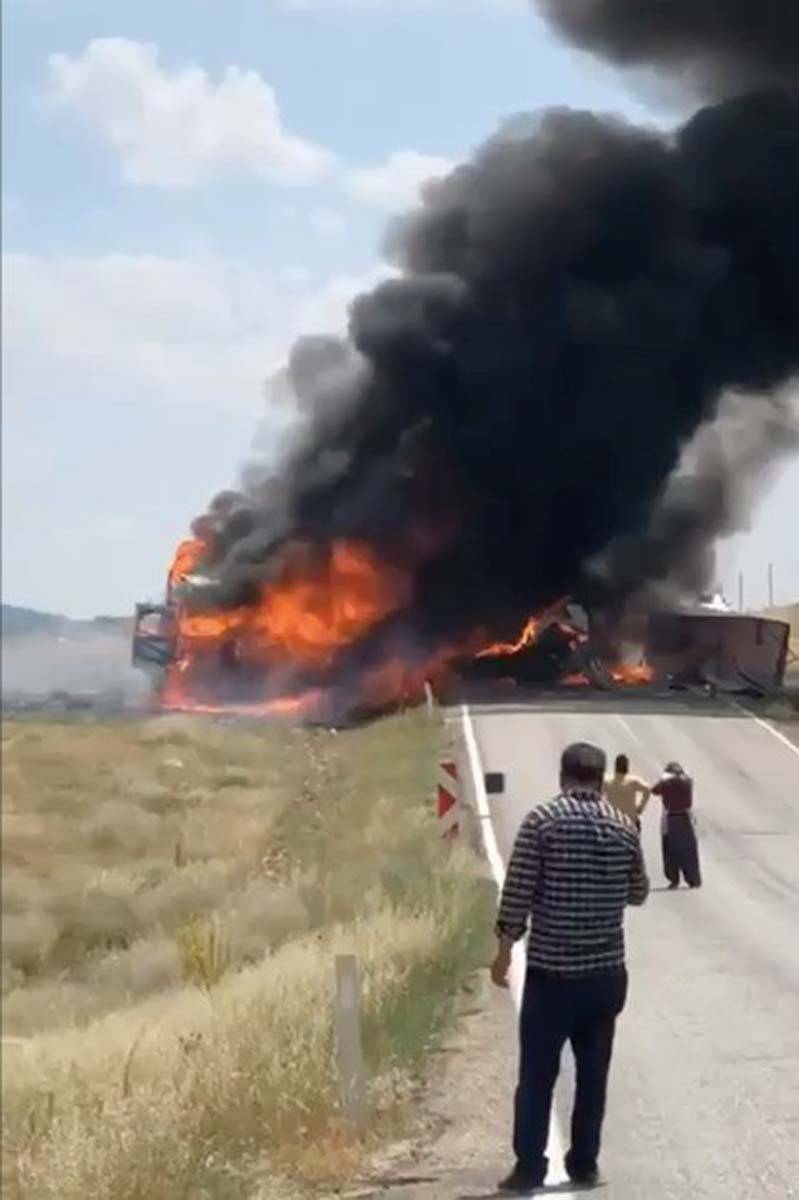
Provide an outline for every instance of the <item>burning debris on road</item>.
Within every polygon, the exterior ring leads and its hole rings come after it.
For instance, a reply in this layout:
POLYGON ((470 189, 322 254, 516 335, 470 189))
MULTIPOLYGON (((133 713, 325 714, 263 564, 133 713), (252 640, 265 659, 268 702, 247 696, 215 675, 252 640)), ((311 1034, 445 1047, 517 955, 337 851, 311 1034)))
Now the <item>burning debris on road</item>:
POLYGON ((568 38, 621 64, 671 72, 684 62, 683 83, 711 102, 670 136, 591 113, 557 110, 511 122, 450 175, 429 185, 422 205, 392 228, 388 247, 400 274, 352 304, 349 341, 310 338, 295 345, 286 376, 299 413, 296 433, 278 463, 249 465, 240 491, 219 496, 179 551, 169 581, 176 622, 176 650, 161 697, 168 707, 260 706, 266 713, 378 707, 418 696, 424 680, 458 669, 478 673, 513 655, 528 676, 597 682, 597 663, 611 682, 649 678, 646 666, 617 664, 627 616, 708 585, 715 538, 736 528, 740 503, 771 461, 796 446, 797 421, 785 389, 799 370, 799 16, 795 0, 772 0, 767 15, 755 0, 681 0, 667 7, 650 0, 540 0, 539 9, 568 38), (541 618, 564 595, 601 614, 607 637, 601 653, 568 623, 541 618), (706 438, 724 419, 726 394, 736 394, 736 418, 718 444, 706 438))

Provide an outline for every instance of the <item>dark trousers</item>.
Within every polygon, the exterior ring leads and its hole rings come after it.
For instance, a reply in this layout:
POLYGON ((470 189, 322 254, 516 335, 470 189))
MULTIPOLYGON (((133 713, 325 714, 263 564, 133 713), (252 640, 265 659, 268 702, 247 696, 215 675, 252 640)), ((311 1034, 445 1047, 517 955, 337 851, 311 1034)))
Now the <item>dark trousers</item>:
POLYGON ((664 873, 669 883, 674 886, 678 884, 682 875, 690 887, 701 887, 701 871, 699 857, 698 842, 692 818, 688 813, 676 813, 667 815, 665 829, 662 838, 663 861, 664 873))
POLYGON ((521 1170, 544 1177, 548 1164, 546 1156, 553 1093, 565 1041, 570 1041, 576 1063, 576 1088, 571 1128, 570 1165, 579 1172, 590 1171, 597 1166, 616 1020, 623 1009, 627 993, 626 969, 598 972, 575 978, 551 975, 528 968, 520 1020, 520 1070, 515 1102, 514 1151, 521 1170))

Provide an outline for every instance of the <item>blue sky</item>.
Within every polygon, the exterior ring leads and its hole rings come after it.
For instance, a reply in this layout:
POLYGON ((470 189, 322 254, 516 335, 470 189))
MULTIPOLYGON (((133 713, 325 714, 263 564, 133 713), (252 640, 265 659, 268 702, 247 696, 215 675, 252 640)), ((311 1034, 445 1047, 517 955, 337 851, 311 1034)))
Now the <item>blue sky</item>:
MULTIPOLYGON (((518 0, 161 0, 5 0, 3 9, 4 107, 3 198, 4 320, 4 599, 79 615, 128 611, 137 597, 158 594, 173 544, 214 491, 233 482, 257 425, 277 431, 288 415, 265 407, 263 386, 298 333, 342 328, 349 298, 379 274, 382 232, 391 212, 413 202, 420 181, 464 155, 510 114, 553 104, 609 109, 643 120, 671 121, 677 114, 648 110, 626 80, 557 42, 518 0)), ((739 564, 746 570, 750 601, 762 600, 767 560, 776 559, 778 589, 786 599, 799 595, 799 550, 784 533, 799 500, 799 470, 782 470, 749 535, 722 548, 722 573, 731 589, 739 564)))

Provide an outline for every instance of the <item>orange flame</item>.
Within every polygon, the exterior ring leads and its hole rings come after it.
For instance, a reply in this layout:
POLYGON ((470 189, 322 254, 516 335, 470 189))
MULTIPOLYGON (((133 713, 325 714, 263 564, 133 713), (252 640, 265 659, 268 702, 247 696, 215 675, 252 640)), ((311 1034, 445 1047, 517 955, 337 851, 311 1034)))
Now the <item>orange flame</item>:
POLYGON ((369 547, 360 543, 340 541, 333 543, 326 564, 317 575, 294 575, 291 567, 284 579, 264 587, 259 605, 247 630, 247 636, 278 651, 280 656, 294 662, 312 666, 326 666, 342 647, 354 643, 410 600, 409 580, 384 566, 369 547))
POLYGON ((207 542, 195 537, 183 540, 178 546, 168 573, 167 586, 170 591, 177 584, 183 581, 194 569, 202 559, 207 549, 207 542))
POLYGON ((493 643, 478 653, 477 658, 499 656, 507 656, 515 654, 533 644, 538 637, 541 627, 541 618, 530 617, 526 623, 518 639, 514 643, 504 642, 493 643))
POLYGON ((268 701, 249 703, 224 703, 216 704, 199 702, 191 696, 174 691, 171 696, 162 696, 161 708, 168 710, 190 710, 197 713, 212 715, 233 715, 247 717, 264 717, 307 718, 315 715, 323 709, 325 694, 322 689, 309 689, 298 695, 281 697, 268 701))
MULTIPOLYGON (((216 706, 205 704, 192 688, 193 668, 229 645, 235 658, 252 663, 260 662, 273 667, 325 669, 341 649, 358 641, 394 612, 408 603, 411 593, 409 577, 384 565, 367 545, 355 541, 335 541, 323 555, 298 544, 288 549, 274 579, 261 587, 258 603, 230 610, 190 611, 184 603, 176 605, 177 653, 161 694, 164 707, 214 711, 216 706)), ((243 705, 245 711, 305 715, 318 704, 320 696, 309 693, 266 700, 257 706, 243 705)), ((181 544, 170 569, 171 584, 186 577, 206 549, 193 538, 181 544)), ((241 707, 224 705, 227 712, 241 707)))
POLYGON ((369 547, 357 542, 335 541, 321 561, 314 562, 303 549, 293 548, 276 580, 262 585, 258 604, 236 609, 194 613, 182 611, 178 621, 179 637, 189 643, 221 643, 236 634, 242 656, 315 667, 326 667, 342 647, 352 644, 408 601, 411 592, 407 579, 383 566, 369 547))
MULTIPOLYGON (((508 656, 513 655, 534 644, 543 630, 565 607, 569 601, 569 597, 563 597, 540 613, 530 616, 524 626, 516 642, 496 642, 480 650, 477 654, 477 658, 508 656)), ((574 630, 576 636, 579 631, 574 630)))
MULTIPOLYGON (((632 665, 628 664, 620 664, 609 668, 609 674, 613 682, 622 685, 643 685, 653 681, 654 677, 654 671, 649 665, 645 664, 632 665)), ((562 679, 562 683, 568 686, 590 686, 590 679, 583 672, 578 672, 567 675, 562 679)))
MULTIPOLYGON (((331 696, 321 685, 302 688, 301 677, 328 669, 342 649, 361 640, 393 614, 408 606, 412 599, 412 574, 389 567, 365 542, 335 539, 325 551, 298 542, 285 548, 270 580, 261 585, 256 603, 229 610, 191 611, 183 597, 174 604, 177 638, 175 659, 168 669, 160 699, 161 708, 258 717, 317 718, 329 710, 331 696), (263 668, 263 696, 253 702, 216 701, 214 694, 215 669, 221 651, 240 663, 263 668), (211 683, 202 684, 207 668, 211 683)), ((408 661, 396 654, 365 670, 357 682, 357 696, 367 709, 420 701, 426 681, 443 682, 453 661, 465 657, 512 656, 532 646, 552 621, 559 621, 575 647, 588 636, 562 618, 568 598, 527 619, 516 641, 486 643, 488 637, 477 630, 458 645, 444 646, 421 661, 408 661)), ((196 569, 208 551, 208 543, 197 536, 181 541, 168 572, 169 593, 196 569)), ((616 683, 637 684, 649 682, 654 675, 648 665, 616 666, 609 671, 616 683)), ((562 679, 568 685, 590 685, 587 675, 577 672, 562 679)))
POLYGON ((654 681, 654 670, 647 664, 642 663, 637 665, 627 664, 622 664, 612 667, 610 671, 611 676, 616 683, 629 684, 641 685, 654 681))

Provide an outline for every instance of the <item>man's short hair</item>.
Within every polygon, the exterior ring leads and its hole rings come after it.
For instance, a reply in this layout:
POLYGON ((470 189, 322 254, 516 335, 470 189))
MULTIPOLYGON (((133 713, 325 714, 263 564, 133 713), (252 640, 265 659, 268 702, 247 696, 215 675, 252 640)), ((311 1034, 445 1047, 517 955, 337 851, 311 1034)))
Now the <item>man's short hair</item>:
POLYGON ((624 775, 628 774, 630 768, 629 759, 626 754, 620 754, 616 756, 615 763, 615 774, 624 775))
POLYGON ((604 781, 607 760, 605 752, 600 748, 589 743, 579 742, 567 746, 561 755, 561 778, 577 784, 601 786, 604 781))

